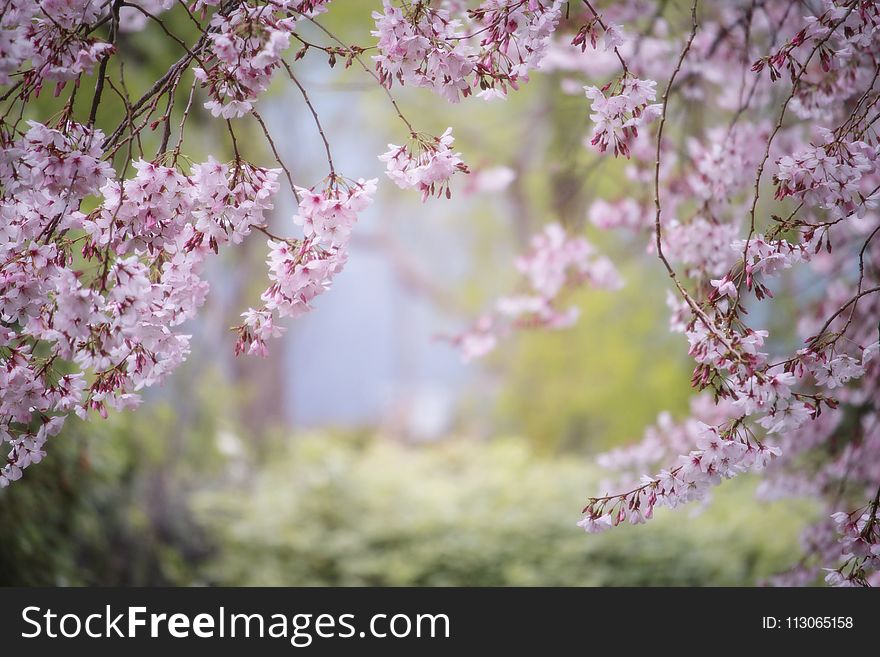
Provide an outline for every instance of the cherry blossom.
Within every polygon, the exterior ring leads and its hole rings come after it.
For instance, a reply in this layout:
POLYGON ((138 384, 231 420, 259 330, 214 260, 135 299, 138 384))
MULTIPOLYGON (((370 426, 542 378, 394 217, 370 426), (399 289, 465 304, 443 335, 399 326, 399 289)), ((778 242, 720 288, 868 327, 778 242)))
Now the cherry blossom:
POLYGON ((866 203, 866 197, 873 197, 872 185, 862 182, 864 174, 875 170, 874 162, 878 154, 877 148, 860 141, 845 143, 837 141, 828 130, 822 132, 822 143, 818 146, 812 146, 791 156, 783 156, 777 163, 778 170, 774 177, 777 188, 776 196, 780 199, 791 196, 824 210, 828 210, 831 218, 838 219, 854 213, 864 213, 875 204, 873 198, 866 203))
POLYGON ((290 46, 290 39, 298 17, 295 13, 288 16, 287 7, 290 3, 272 2, 267 5, 244 3, 229 14, 217 13, 211 21, 211 56, 203 66, 195 67, 194 72, 201 85, 207 88, 210 99, 204 105, 215 117, 237 118, 246 114, 252 109, 254 100, 268 88, 273 72, 280 64, 281 53, 290 46))
POLYGON ((235 351, 266 356, 265 339, 281 335, 281 330, 276 326, 274 317, 297 317, 312 310, 312 301, 330 288, 334 277, 342 271, 348 259, 348 247, 351 231, 360 213, 371 204, 377 181, 361 179, 351 184, 333 184, 320 192, 299 188, 300 201, 298 213, 292 220, 303 227, 304 238, 300 240, 269 240, 269 258, 267 262, 271 284, 261 296, 264 306, 259 309, 250 309, 243 314, 246 321, 235 329, 239 337, 235 351))
POLYGON ((381 54, 374 57, 383 85, 390 86, 395 79, 400 82, 433 89, 449 102, 458 102, 461 96, 468 96, 471 92, 468 76, 472 73, 474 66, 472 59, 474 51, 466 42, 461 19, 452 18, 447 10, 434 8, 422 3, 416 3, 405 11, 389 0, 383 0, 383 11, 372 13, 377 25, 372 35, 379 38, 378 49, 381 54))
POLYGON ((209 285, 200 277, 204 259, 227 243, 239 243, 257 225, 262 225, 277 190, 278 170, 259 168, 243 161, 228 165, 212 160, 192 166, 190 172, 141 159, 133 162, 134 177, 117 181, 113 168, 101 158, 102 132, 65 119, 54 127, 30 121, 27 132, 6 147, 0 169, 4 194, 0 207, 3 223, 0 246, 0 317, 3 323, 4 379, 0 431, 12 448, 0 475, 0 486, 20 478, 23 470, 42 459, 47 438, 57 434, 69 412, 85 417, 91 409, 106 417, 107 409, 134 408, 139 402, 139 391, 162 381, 188 356, 190 336, 174 329, 195 314, 204 302, 209 285), (97 207, 86 214, 80 209, 87 198, 97 199, 97 207), (77 247, 81 261, 73 259, 77 247))
POLYGON ((462 160, 459 153, 454 153, 451 148, 453 143, 452 128, 448 128, 440 137, 434 138, 414 135, 413 146, 397 146, 389 143, 387 152, 379 156, 380 160, 386 163, 386 175, 400 188, 413 188, 421 192, 423 202, 431 195, 451 197, 449 181, 455 172, 469 173, 468 169, 462 160))
POLYGON ((497 299, 493 312, 483 315, 470 329, 449 338, 451 343, 461 349, 463 360, 468 361, 485 356, 497 346, 499 338, 515 330, 541 328, 550 329, 566 329, 577 321, 579 314, 578 307, 561 308, 560 303, 564 293, 585 285, 600 289, 617 289, 622 283, 619 274, 609 259, 596 253, 591 244, 584 237, 570 237, 559 223, 552 223, 531 238, 531 250, 516 260, 516 267, 521 277, 521 292, 497 299))
POLYGON ((656 98, 655 82, 637 79, 624 76, 619 86, 618 93, 610 95, 608 90, 590 86, 585 87, 586 96, 591 100, 591 120, 595 125, 590 143, 602 154, 610 148, 614 155, 630 156, 630 144, 638 135, 639 127, 649 123, 660 115, 661 105, 652 103, 656 98))
POLYGON ((391 0, 383 0, 383 12, 373 12, 379 52, 374 58, 382 83, 390 88, 394 81, 432 89, 446 100, 455 103, 479 89, 478 95, 488 100, 505 96, 509 87, 515 89, 528 78, 529 71, 538 67, 548 49, 550 38, 559 22, 563 3, 559 0, 486 0, 475 9, 468 9, 464 15, 455 15, 445 7, 435 8, 428 3, 405 3, 399 7, 391 0))

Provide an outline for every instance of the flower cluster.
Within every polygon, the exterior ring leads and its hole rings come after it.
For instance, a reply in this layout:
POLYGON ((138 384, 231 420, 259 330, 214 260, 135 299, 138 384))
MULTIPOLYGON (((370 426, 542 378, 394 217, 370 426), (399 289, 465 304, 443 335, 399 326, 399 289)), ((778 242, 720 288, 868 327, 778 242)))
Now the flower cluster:
POLYGON ((211 57, 201 66, 194 68, 194 72, 201 85, 207 89, 210 99, 204 105, 215 116, 228 119, 240 117, 250 112, 256 98, 269 87, 274 70, 280 65, 282 53, 289 47, 297 16, 289 15, 288 2, 271 2, 265 5, 246 1, 229 14, 217 13, 211 21, 211 57))
POLYGON ((386 175, 401 189, 415 189, 421 192, 423 202, 432 195, 451 197, 449 182, 455 172, 470 173, 459 154, 452 151, 453 141, 452 128, 448 128, 440 137, 426 137, 415 134, 413 146, 399 146, 389 143, 387 152, 379 156, 380 161, 386 162, 386 175))
POLYGON ((584 87, 587 96, 591 101, 591 120, 595 123, 590 144, 602 154, 610 148, 614 155, 630 158, 630 145, 637 136, 639 127, 648 124, 660 115, 663 106, 653 103, 656 97, 656 82, 624 76, 620 82, 617 94, 608 95, 610 86, 601 89, 594 86, 584 87))
POLYGON ((0 472, 0 487, 20 478, 23 469, 41 460, 47 438, 56 434, 71 411, 84 418, 91 409, 105 416, 108 408, 123 409, 138 405, 140 389, 159 383, 186 358, 190 337, 174 329, 194 314, 205 298, 208 284, 200 277, 204 259, 224 244, 239 241, 262 222, 277 188, 277 170, 266 170, 240 161, 229 167, 213 160, 193 166, 188 176, 176 168, 142 160, 134 161, 135 177, 119 182, 112 167, 101 158, 102 133, 68 120, 52 128, 32 121, 26 134, 6 145, 0 166, 3 195, 0 205, 0 369, 3 381, 0 403, 0 437, 12 447, 0 472), (97 207, 87 214, 80 210, 88 197, 97 200, 97 207))
POLYGON ((844 142, 836 140, 830 132, 824 130, 822 143, 817 146, 812 146, 791 156, 784 156, 778 160, 774 181, 777 187, 776 198, 781 199, 791 196, 812 206, 828 211, 830 219, 839 219, 855 213, 864 214, 876 201, 873 189, 876 185, 876 177, 867 175, 875 171, 878 149, 862 141, 844 142), (866 197, 870 197, 871 204, 865 204, 866 197))
POLYGON ((0 15, 0 85, 8 85, 12 81, 10 74, 17 72, 25 62, 29 60, 33 52, 33 44, 29 35, 30 23, 39 11, 39 5, 29 0, 10 0, 4 5, 4 10, 0 15))
POLYGON ((402 83, 432 89, 449 102, 458 102, 461 96, 467 97, 471 92, 468 76, 474 71, 473 50, 465 41, 461 20, 452 18, 449 12, 443 9, 434 9, 426 3, 414 3, 406 12, 393 4, 392 0, 383 0, 383 11, 373 13, 377 28, 372 34, 379 39, 377 46, 380 54, 373 57, 381 80, 385 86, 390 87, 395 79, 402 83))
POLYGON ((274 315, 297 317, 311 310, 313 300, 329 288, 335 275, 342 271, 348 259, 348 247, 351 231, 358 218, 358 214, 369 206, 376 189, 376 179, 366 181, 361 179, 350 185, 333 184, 320 192, 298 187, 300 198, 298 213, 294 218, 295 223, 302 226, 304 235, 302 240, 269 240, 270 254, 267 262, 271 284, 262 295, 263 307, 259 309, 250 309, 243 314, 245 321, 235 329, 239 335, 235 351, 266 356, 266 339, 280 335, 280 331, 274 322, 274 315))
POLYGON ((482 97, 489 99, 506 95, 508 86, 516 89, 520 83, 528 80, 529 71, 536 69, 545 57, 551 38, 561 19, 564 2, 557 0, 486 0, 477 8, 468 12, 474 34, 480 34, 479 50, 476 60, 474 85, 480 87, 482 97))
POLYGON ((736 126, 732 129, 717 127, 710 129, 703 139, 690 138, 688 142, 688 153, 693 162, 693 168, 687 175, 687 184, 694 196, 716 215, 723 215, 733 200, 753 182, 743 175, 742 171, 753 171, 759 164, 762 151, 770 132, 766 125, 752 125, 747 128, 736 126))
POLYGON ((374 12, 379 54, 374 57, 381 82, 389 88, 394 81, 432 89, 450 102, 457 102, 478 87, 480 95, 488 99, 506 95, 508 87, 516 88, 543 59, 552 34, 560 20, 562 3, 558 0, 488 0, 462 17, 455 17, 447 8, 434 8, 428 3, 418 2, 398 7, 390 0, 383 0, 383 12, 374 12))
POLYGON ((762 444, 742 430, 739 422, 734 421, 718 427, 703 424, 698 431, 695 449, 680 457, 673 468, 663 470, 655 476, 645 476, 639 486, 623 494, 591 498, 583 511, 584 517, 577 524, 589 533, 597 533, 623 523, 640 524, 653 517, 655 506, 674 507, 704 497, 709 490, 723 478, 729 478, 744 471, 762 469, 780 452, 779 448, 762 444))
MULTIPOLYGON (((733 240, 732 245, 733 251, 741 255, 746 286, 750 290, 754 289, 756 297, 760 300, 772 294, 766 284, 766 280, 799 263, 809 261, 812 255, 809 242, 803 243, 792 243, 782 239, 777 240, 767 239, 761 234, 757 234, 746 240, 733 240)), ((731 278, 727 275, 725 279, 729 286, 731 278)))
MULTIPOLYGON (((3 28, 0 32, 8 41, 0 51, 0 71, 12 72, 20 68, 29 59, 33 66, 24 76, 35 90, 39 91, 43 80, 56 81, 59 89, 67 82, 76 78, 84 72, 91 72, 96 63, 113 52, 113 46, 88 36, 83 27, 97 23, 106 13, 108 4, 93 0, 47 0, 39 3, 11 1, 8 12, 4 7, 2 22, 3 28)), ((9 84, 8 72, 4 80, 0 75, 0 83, 9 84)))
MULTIPOLYGON (((718 426, 736 417, 737 413, 729 402, 722 400, 718 403, 709 394, 701 393, 692 398, 689 416, 680 421, 675 421, 670 413, 664 412, 659 414, 656 424, 646 428, 643 438, 640 442, 614 449, 597 457, 597 465, 622 477, 616 487, 622 487, 636 483, 643 472, 659 469, 666 463, 680 455, 688 453, 697 446, 698 439, 707 425, 718 426)), ((609 482, 609 489, 615 482, 609 482)))
POLYGON ((564 309, 559 308, 561 293, 586 285, 600 289, 616 289, 622 284, 616 269, 606 257, 596 255, 593 246, 582 237, 569 237, 561 225, 554 223, 532 237, 530 251, 516 260, 516 267, 521 276, 524 289, 522 293, 500 298, 495 305, 494 313, 481 317, 472 328, 451 338, 451 343, 460 348, 464 360, 482 357, 494 349, 500 336, 515 330, 539 328, 560 329, 570 327, 578 318, 578 309, 574 306, 564 309))
POLYGON ((852 17, 854 5, 868 3, 841 3, 833 1, 823 2, 825 11, 818 16, 809 16, 805 18, 805 25, 770 54, 764 56, 755 61, 751 68, 752 72, 760 73, 767 67, 770 78, 774 82, 782 77, 782 72, 787 70, 792 80, 796 80, 804 65, 797 58, 798 52, 814 47, 818 52, 821 69, 827 74, 834 68, 836 59, 849 54, 836 52, 829 40, 840 27, 840 34, 847 34, 853 43, 863 42, 866 38, 870 40, 870 31, 866 34, 864 29, 865 23, 876 22, 878 9, 865 6, 852 17))
POLYGON ((598 199, 591 204, 588 214, 591 223, 597 227, 606 230, 617 228, 621 228, 636 232, 649 227, 652 219, 648 211, 634 199, 626 198, 615 202, 609 202, 603 199, 598 199))
POLYGON ((821 121, 826 125, 832 125, 841 104, 855 104, 856 110, 852 118, 860 122, 867 118, 859 109, 866 99, 860 99, 862 88, 871 77, 875 59, 875 32, 880 19, 880 12, 874 3, 829 1, 821 3, 822 13, 817 16, 805 16, 801 29, 772 52, 758 59, 751 69, 758 72, 768 69, 771 82, 778 80, 787 72, 789 78, 797 83, 792 95, 790 105, 792 112, 801 118, 821 121))
POLYGON ((588 44, 595 50, 601 45, 604 51, 614 50, 624 45, 626 41, 621 26, 614 24, 603 24, 598 15, 594 15, 591 19, 581 26, 572 40, 570 45, 580 48, 581 52, 585 52, 588 44))
POLYGON ((831 515, 840 536, 839 541, 843 553, 844 563, 839 568, 827 569, 826 582, 836 586, 855 586, 867 584, 867 577, 870 572, 880 570, 880 519, 877 514, 879 502, 875 499, 868 507, 852 512, 838 512, 831 515))

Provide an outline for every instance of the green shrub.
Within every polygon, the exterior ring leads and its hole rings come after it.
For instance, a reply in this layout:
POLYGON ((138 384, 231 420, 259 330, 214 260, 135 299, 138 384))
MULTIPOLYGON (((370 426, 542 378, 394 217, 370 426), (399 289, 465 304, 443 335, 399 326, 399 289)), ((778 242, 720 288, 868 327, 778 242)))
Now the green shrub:
POLYGON ((722 486, 715 502, 697 518, 690 509, 665 512, 646 526, 625 528, 599 536, 584 535, 575 525, 585 492, 596 489, 595 472, 575 457, 537 460, 523 443, 510 440, 486 444, 458 441, 427 447, 410 447, 386 441, 316 436, 292 439, 267 456, 266 463, 253 469, 242 486, 198 494, 194 503, 195 513, 219 549, 204 571, 209 582, 227 585, 575 585, 746 585, 785 567, 797 555, 797 533, 809 514, 805 504, 757 505, 748 481, 735 481, 722 486))

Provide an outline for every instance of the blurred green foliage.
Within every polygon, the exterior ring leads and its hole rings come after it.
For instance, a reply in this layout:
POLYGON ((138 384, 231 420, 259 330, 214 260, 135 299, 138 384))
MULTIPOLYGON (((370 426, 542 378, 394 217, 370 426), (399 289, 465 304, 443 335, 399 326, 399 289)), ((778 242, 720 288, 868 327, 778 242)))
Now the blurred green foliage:
POLYGON ((213 548, 190 513, 187 501, 196 488, 207 485, 223 463, 214 447, 217 428, 215 409, 219 390, 206 386, 201 401, 187 419, 179 415, 167 404, 156 404, 138 411, 114 415, 106 421, 83 422, 70 418, 62 434, 53 440, 43 462, 29 470, 20 483, 0 491, 0 527, 4 528, 0 549, 0 585, 146 585, 193 584, 195 567, 213 548), (205 399, 208 389, 215 400, 205 399))
POLYGON ((665 311, 662 281, 652 280, 646 267, 633 267, 623 272, 628 284, 621 290, 612 292, 584 291, 571 300, 581 308, 582 316, 574 327, 566 331, 526 333, 520 336, 515 345, 505 346, 504 357, 507 363, 499 406, 500 419, 505 427, 528 437, 538 452, 553 453, 561 450, 592 451, 638 440, 662 409, 682 414, 692 391, 689 386, 690 371, 686 361, 686 344, 682 336, 665 332, 665 311))
POLYGON ((277 446, 261 466, 252 470, 246 486, 196 495, 194 511, 220 549, 204 570, 209 582, 226 585, 555 585, 746 585, 787 566, 797 548, 795 536, 804 516, 805 505, 774 504, 755 513, 749 482, 732 482, 722 488, 715 503, 697 518, 685 511, 663 513, 645 527, 629 527, 598 536, 585 536, 575 525, 584 491, 596 487, 596 474, 583 460, 571 457, 538 460, 521 440, 499 440, 484 444, 461 440, 417 448, 381 440, 340 436, 317 435, 288 440, 277 446))
POLYGON ((526 585, 745 585, 785 568, 797 552, 797 533, 813 514, 806 503, 780 503, 755 507, 750 481, 733 481, 721 487, 714 502, 697 518, 686 510, 663 512, 645 527, 626 527, 600 536, 586 536, 574 525, 585 492, 598 487, 598 474, 586 459, 573 456, 537 457, 527 443, 515 438, 483 442, 462 438, 417 447, 361 433, 311 435, 266 439, 241 438, 216 424, 212 413, 183 426, 165 406, 110 418, 108 422, 74 425, 55 444, 45 462, 28 473, 27 481, 0 492, 0 522, 7 531, 0 545, 0 584, 7 585, 526 585))

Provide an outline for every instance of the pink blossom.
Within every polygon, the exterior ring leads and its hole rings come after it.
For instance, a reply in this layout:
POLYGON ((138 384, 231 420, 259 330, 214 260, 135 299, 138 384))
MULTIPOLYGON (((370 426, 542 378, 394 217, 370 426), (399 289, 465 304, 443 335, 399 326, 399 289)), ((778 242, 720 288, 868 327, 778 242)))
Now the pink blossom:
POLYGON ((449 181, 455 172, 469 173, 467 166, 463 162, 459 153, 454 153, 451 148, 453 143, 452 128, 448 128, 439 138, 415 137, 413 146, 397 146, 389 143, 387 152, 379 156, 379 160, 386 163, 386 175, 401 189, 413 188, 421 192, 423 202, 432 195, 451 197, 449 181))
POLYGON ((609 259, 596 255, 592 246, 583 237, 569 237, 561 225, 553 223, 545 227, 544 231, 533 236, 530 251, 517 259, 516 266, 529 292, 502 297, 495 303, 495 313, 483 316, 472 328, 450 339, 452 344, 463 349, 465 361, 478 358, 495 348, 498 338, 517 329, 540 328, 559 330, 572 326, 578 320, 579 312, 577 307, 559 308, 559 300, 563 292, 586 284, 599 289, 617 289, 622 283, 619 274, 609 259))
POLYGON ((352 184, 333 185, 319 192, 299 187, 300 203, 293 222, 303 227, 304 240, 268 240, 270 250, 267 262, 271 285, 262 293, 263 308, 250 310, 243 314, 245 322, 236 328, 239 338, 236 348, 238 352, 246 351, 251 354, 266 355, 265 339, 281 335, 275 323, 275 317, 297 317, 312 310, 312 301, 330 288, 334 277, 342 271, 348 259, 348 245, 351 231, 360 213, 370 205, 376 188, 376 180, 360 180, 352 184))
POLYGON ((254 101, 268 88, 274 71, 281 63, 281 56, 288 47, 298 16, 288 8, 289 3, 274 2, 264 6, 254 6, 246 2, 227 14, 217 12, 211 22, 211 56, 205 65, 194 68, 195 77, 207 91, 210 99, 204 105, 214 116, 228 119, 241 117, 251 111, 254 101))
POLYGON ((586 95, 591 101, 591 119, 595 125, 590 143, 602 154, 610 148, 614 155, 630 156, 630 144, 638 135, 638 128, 650 122, 660 115, 661 105, 651 103, 656 97, 655 82, 637 79, 624 76, 620 84, 619 94, 608 96, 605 91, 593 86, 585 87, 586 95))
POLYGON ((481 98, 490 99, 506 96, 508 88, 516 89, 540 63, 546 52, 550 38, 560 19, 562 3, 558 0, 532 0, 525 2, 510 0, 485 0, 478 8, 467 11, 466 19, 454 17, 445 7, 435 8, 425 4, 397 6, 390 0, 383 0, 383 12, 373 12, 376 28, 372 35, 377 37, 379 54, 373 57, 383 85, 390 87, 394 81, 432 89, 446 100, 455 103, 471 94, 473 89, 479 87, 481 98))

